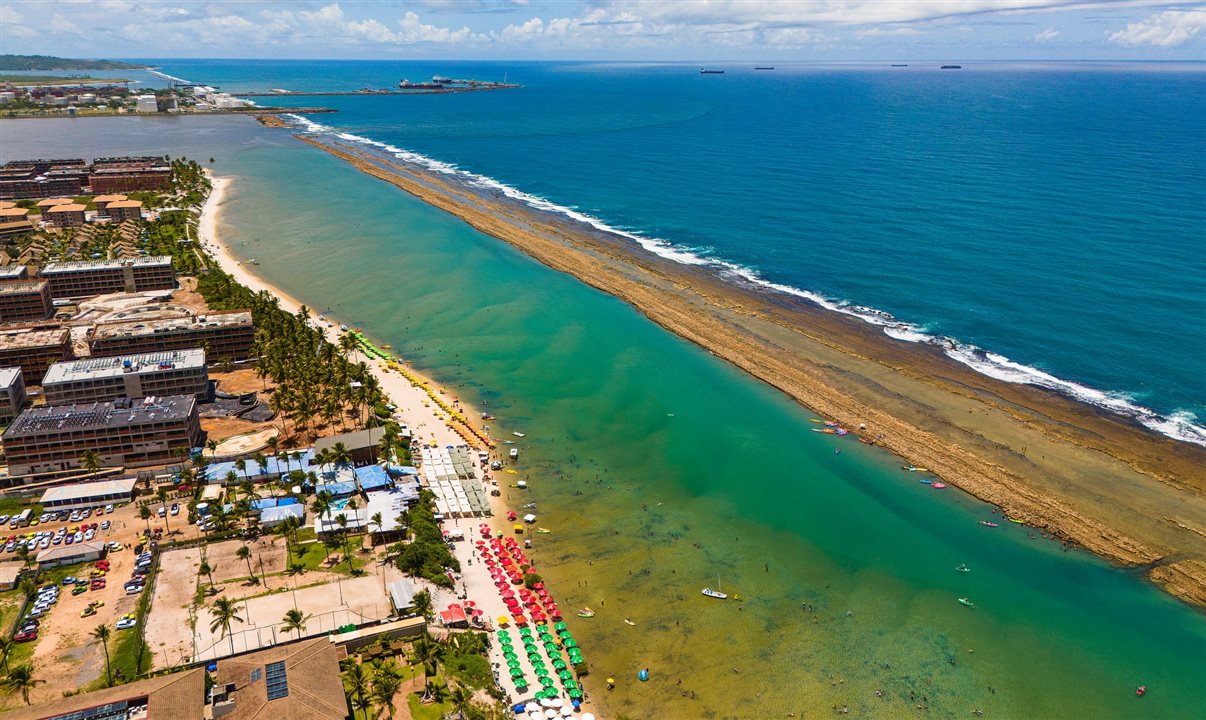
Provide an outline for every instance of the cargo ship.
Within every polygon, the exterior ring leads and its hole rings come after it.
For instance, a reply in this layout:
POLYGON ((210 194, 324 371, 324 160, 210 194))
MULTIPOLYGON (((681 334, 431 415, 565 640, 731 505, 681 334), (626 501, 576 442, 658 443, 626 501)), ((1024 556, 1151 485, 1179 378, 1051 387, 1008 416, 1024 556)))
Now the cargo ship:
POLYGON ((713 70, 702 68, 700 68, 699 73, 702 74, 723 74, 726 72, 723 70, 713 70))
POLYGON ((413 83, 406 79, 401 80, 398 85, 399 89, 404 90, 438 90, 445 89, 444 83, 436 82, 439 78, 433 78, 433 82, 425 83, 413 83))

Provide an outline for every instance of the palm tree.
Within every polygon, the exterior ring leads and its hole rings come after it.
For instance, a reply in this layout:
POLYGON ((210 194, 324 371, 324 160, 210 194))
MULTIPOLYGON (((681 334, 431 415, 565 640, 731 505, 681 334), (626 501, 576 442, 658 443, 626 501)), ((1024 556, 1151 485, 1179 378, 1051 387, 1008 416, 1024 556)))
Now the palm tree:
POLYGON ((206 560, 202 560, 198 569, 199 574, 207 576, 210 584, 211 590, 216 590, 212 574, 217 569, 217 565, 210 565, 206 560))
POLYGON ((241 458, 235 462, 235 466, 239 472, 243 474, 245 480, 248 479, 246 471, 246 460, 241 458))
POLYGON ((330 460, 335 464, 337 468, 341 465, 351 465, 351 457, 350 452, 345 444, 341 442, 337 442, 331 447, 330 460))
POLYGON ((316 495, 311 505, 311 511, 317 516, 325 515, 330 509, 335 498, 330 491, 324 490, 320 490, 316 495))
POLYGON ((431 619, 433 612, 433 603, 430 591, 424 589, 414 594, 412 601, 412 607, 415 612, 426 618, 431 619))
POLYGON ((112 686, 113 682, 108 646, 108 642, 111 636, 111 632, 108 626, 102 623, 92 631, 91 636, 95 641, 101 643, 104 653, 108 685, 112 686))
POLYGON ((140 506, 138 513, 139 518, 146 521, 148 534, 150 531, 150 519, 152 516, 152 512, 148 506, 144 504, 145 505, 140 506))
POLYGON ((221 628, 221 637, 230 636, 231 654, 234 654, 233 636, 231 632, 231 621, 241 622, 245 620, 237 614, 238 610, 237 601, 226 598, 218 598, 210 609, 210 613, 213 618, 210 627, 210 633, 216 632, 221 628))
POLYGON ((378 542, 381 542, 380 534, 383 528, 383 517, 380 512, 376 512, 370 517, 370 522, 376 529, 376 533, 378 536, 378 542))
POLYGON ((250 548, 246 545, 242 545, 236 552, 236 557, 246 561, 250 579, 253 585, 259 582, 255 575, 250 562, 251 552, 250 548))
POLYGON ((454 708, 458 713, 461 720, 465 720, 465 713, 471 706, 473 695, 465 686, 458 683, 453 689, 449 698, 454 708))
POLYGON ((288 632, 296 632, 300 640, 301 634, 305 629, 305 623, 312 615, 304 615, 300 610, 294 609, 289 609, 286 613, 283 619, 283 631, 288 632))
POLYGON ((352 697, 352 710, 368 710, 371 706, 369 699, 369 674, 364 672, 364 666, 353 657, 347 662, 347 666, 344 670, 344 688, 352 697))
POLYGON ((93 473, 97 471, 100 467, 100 459, 97 453, 93 449, 88 449, 83 452, 79 458, 80 465, 85 468, 88 472, 93 473))
MULTIPOLYGON (((166 487, 159 487, 156 492, 156 496, 161 505, 166 509, 166 505, 169 496, 166 487)), ((170 536, 170 522, 169 517, 170 513, 165 512, 164 518, 165 522, 165 526, 170 536)))
POLYGON ((27 705, 30 705, 29 691, 40 684, 45 684, 44 680, 37 679, 33 676, 34 671, 31 664, 23 664, 12 668, 8 673, 3 682, 3 686, 10 692, 19 690, 22 694, 23 698, 27 705))
POLYGON ((442 650, 438 643, 434 642, 430 636, 425 634, 416 639, 412 645, 412 655, 414 660, 422 663, 424 672, 424 696, 430 696, 429 677, 436 673, 436 666, 439 660, 442 650))
POLYGON ((14 644, 11 638, 5 633, 0 633, 0 663, 6 674, 9 669, 8 659, 14 644))
POLYGON ((375 673, 372 682, 372 698, 375 704, 384 709, 391 720, 394 716, 395 707, 394 698, 401 684, 400 679, 388 673, 375 673))

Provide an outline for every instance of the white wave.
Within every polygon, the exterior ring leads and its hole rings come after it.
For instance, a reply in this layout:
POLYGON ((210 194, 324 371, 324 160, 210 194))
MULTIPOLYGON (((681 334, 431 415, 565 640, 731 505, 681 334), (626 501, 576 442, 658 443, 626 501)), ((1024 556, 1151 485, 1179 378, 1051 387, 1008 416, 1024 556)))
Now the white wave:
POLYGON ((192 84, 190 81, 177 77, 172 76, 162 72, 154 70, 148 70, 147 72, 160 78, 174 82, 185 84, 192 84))
POLYGON ((529 194, 492 178, 461 169, 454 165, 369 138, 336 130, 298 115, 284 115, 308 133, 330 133, 341 139, 379 149, 402 161, 432 172, 454 176, 466 185, 497 193, 541 211, 558 214, 603 232, 622 237, 659 256, 684 265, 712 267, 723 277, 747 283, 764 289, 808 300, 828 310, 844 314, 880 328, 887 335, 897 340, 941 346, 947 356, 983 374, 1005 382, 1034 385, 1055 391, 1089 404, 1135 420, 1149 429, 1174 439, 1206 447, 1206 428, 1196 424, 1194 413, 1181 411, 1165 416, 1135 403, 1124 394, 1107 392, 1056 377, 1041 370, 944 336, 927 333, 924 328, 904 321, 883 310, 857 305, 765 279, 755 270, 675 245, 666 240, 642 235, 611 226, 599 219, 541 197, 529 194))

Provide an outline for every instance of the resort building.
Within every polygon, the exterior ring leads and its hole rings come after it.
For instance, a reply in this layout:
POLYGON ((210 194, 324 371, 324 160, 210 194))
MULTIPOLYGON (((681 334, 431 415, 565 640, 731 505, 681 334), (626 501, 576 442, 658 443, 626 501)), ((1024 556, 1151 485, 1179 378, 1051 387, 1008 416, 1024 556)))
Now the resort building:
POLYGON ((34 227, 28 216, 29 211, 24 208, 9 207, 0 209, 0 237, 8 237, 32 232, 34 227))
POLYGON ((0 282, 9 281, 23 280, 28 278, 28 267, 18 264, 13 264, 0 267, 0 282))
POLYGON ((80 469, 80 455, 89 449, 96 453, 102 466, 135 466, 170 462, 176 459, 175 450, 189 450, 202 444, 203 437, 200 427, 196 399, 191 396, 171 396, 160 398, 146 398, 140 402, 126 399, 83 405, 33 407, 22 412, 0 437, 9 466, 8 484, 14 484, 13 479, 51 475, 80 469))
POLYGON ((135 191, 163 191, 170 188, 171 180, 171 168, 165 161, 160 160, 156 163, 146 163, 142 162, 126 164, 96 165, 89 176, 89 184, 93 193, 101 194, 120 193, 135 191))
POLYGON ((73 204, 75 200, 65 197, 57 197, 55 198, 48 198, 41 200, 35 206, 45 219, 45 214, 52 208, 60 205, 73 204))
POLYGON ((6 424, 16 417, 24 406, 27 396, 21 371, 19 367, 2 367, 0 371, 0 424, 6 424))
POLYGON ((75 298, 114 293, 172 289, 176 288, 176 279, 170 256, 152 256, 132 259, 51 263, 42 268, 40 275, 50 283, 50 291, 53 298, 75 298))
POLYGON ((206 715, 206 671, 201 667, 54 700, 45 704, 6 711, 5 720, 124 720, 138 718, 153 720, 202 720, 206 715))
POLYGON ((18 366, 21 370, 25 383, 31 385, 39 385, 46 371, 52 364, 72 357, 70 331, 66 328, 49 328, 42 327, 6 328, 0 331, 0 366, 18 366))
POLYGON ((336 647, 326 636, 304 641, 291 643, 218 661, 212 693, 212 717, 227 720, 244 720, 274 718, 287 718, 293 720, 345 720, 349 715, 336 647))
POLYGON ((379 451, 378 445, 385 434, 385 429, 379 427, 321 438, 315 443, 314 450, 316 454, 326 451, 331 451, 337 443, 342 443, 348 451, 354 465, 364 465, 376 462, 379 451))
POLYGON ((6 281, 0 280, 0 323, 26 322, 43 321, 55 314, 48 283, 44 280, 28 280, 6 281))
POLYGON ((142 220, 142 204, 140 201, 128 200, 111 201, 107 206, 106 211, 109 217, 115 222, 122 222, 126 220, 142 220))
POLYGON ((230 311, 187 317, 173 317, 154 320, 134 320, 97 324, 89 341, 92 354, 97 356, 182 349, 201 347, 206 349, 207 357, 214 362, 226 359, 236 361, 249 358, 254 335, 251 311, 230 311))
POLYGON ((52 405, 61 405, 107 401, 123 397, 137 399, 149 396, 190 395, 203 400, 209 395, 209 382, 204 349, 194 348, 188 350, 170 351, 122 356, 96 357, 57 363, 49 368, 41 383, 46 403, 52 405))
POLYGON ((132 502, 134 495, 134 490, 137 480, 132 478, 69 484, 48 488, 43 494, 40 501, 45 509, 69 510, 132 502))
POLYGON ((137 96, 135 110, 140 113, 153 113, 158 112, 158 104, 155 95, 149 94, 137 96))
POLYGON ((43 213, 43 217, 61 228, 66 227, 78 227, 84 225, 86 221, 86 206, 74 203, 55 205, 43 213))
POLYGON ((98 195, 93 198, 93 204, 98 213, 103 216, 108 216, 107 207, 109 203, 127 200, 127 196, 122 194, 108 194, 104 195, 98 195))

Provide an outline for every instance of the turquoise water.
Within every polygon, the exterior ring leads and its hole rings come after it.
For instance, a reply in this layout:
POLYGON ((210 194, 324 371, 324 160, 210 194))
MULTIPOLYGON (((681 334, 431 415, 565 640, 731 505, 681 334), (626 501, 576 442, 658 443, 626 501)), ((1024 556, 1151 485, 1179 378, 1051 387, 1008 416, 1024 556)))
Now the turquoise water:
POLYGON ((767 282, 889 312, 903 323, 896 336, 948 336, 968 345, 958 358, 996 376, 1036 382, 1136 416, 1160 431, 1206 444, 1206 432, 1196 420, 1206 409, 1206 123, 1206 64, 967 64, 958 73, 915 64, 911 67, 779 65, 773 73, 730 64, 724 76, 700 76, 693 65, 236 61, 163 61, 165 72, 229 89, 360 89, 440 74, 521 81, 523 90, 446 96, 257 99, 278 105, 330 105, 341 112, 312 118, 335 129, 380 141, 486 176, 630 232, 729 265, 729 275, 753 273, 767 282))
POLYGON ((241 119, 190 119, 179 121, 87 121, 69 134, 49 123, 3 123, 5 157, 57 152, 163 151, 216 158, 215 170, 237 177, 222 229, 240 255, 258 258, 260 272, 316 309, 365 330, 498 416, 499 432, 523 431, 522 468, 532 488, 507 500, 538 502, 539 524, 554 532, 537 538, 536 560, 565 606, 591 605, 599 614, 591 621, 570 621, 596 676, 590 687, 609 710, 639 717, 817 716, 842 703, 859 717, 912 717, 924 696, 931 716, 956 718, 982 707, 988 717, 1195 718, 1206 714, 1199 675, 1206 642, 1203 617, 1127 573, 1010 525, 988 530, 976 522, 1000 517, 962 493, 927 489, 885 454, 849 441, 834 455, 835 440, 810 433, 809 414, 776 393, 654 326, 628 307, 520 255, 506 246, 321 153, 241 119), (699 587, 717 584, 746 601, 719 603, 699 596, 699 587), (597 679, 612 672, 620 685, 608 694, 597 679), (1142 682, 1152 689, 1141 701, 1131 693, 1142 682), (634 679, 641 667, 651 668, 650 683, 634 679), (957 604, 957 597, 971 597, 975 610, 957 604))

